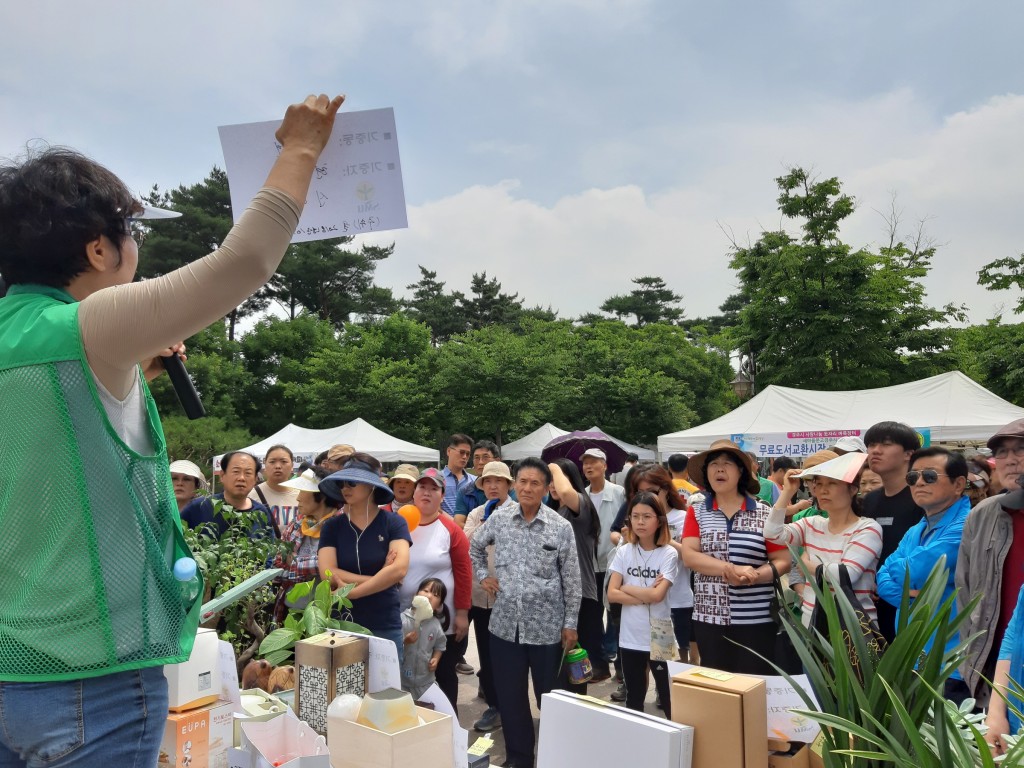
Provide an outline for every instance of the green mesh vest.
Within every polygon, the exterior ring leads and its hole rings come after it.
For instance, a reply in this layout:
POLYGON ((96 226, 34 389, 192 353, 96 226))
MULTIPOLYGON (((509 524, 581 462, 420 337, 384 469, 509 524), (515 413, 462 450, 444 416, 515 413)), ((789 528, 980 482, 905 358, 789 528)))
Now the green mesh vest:
POLYGON ((175 558, 190 555, 182 537, 159 417, 147 387, 144 395, 155 455, 141 456, 124 444, 110 425, 85 358, 78 323, 78 304, 62 290, 39 286, 14 286, 0 302, 0 681, 49 681, 83 678, 188 659, 199 619, 199 600, 187 606, 171 570, 175 558))

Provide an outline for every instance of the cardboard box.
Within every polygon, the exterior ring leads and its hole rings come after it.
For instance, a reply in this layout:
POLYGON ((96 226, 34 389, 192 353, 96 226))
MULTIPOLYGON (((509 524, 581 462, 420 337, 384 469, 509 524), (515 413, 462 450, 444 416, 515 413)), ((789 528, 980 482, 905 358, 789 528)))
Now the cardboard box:
POLYGON ((809 768, 809 756, 810 750, 807 744, 799 742, 774 742, 770 739, 768 761, 769 768, 809 768))
POLYGON ((561 691, 554 691, 542 696, 537 768, 563 768, 575 766, 590 768, 618 768, 656 766, 660 768, 690 768, 694 731, 690 726, 673 722, 657 716, 631 710, 594 698, 561 691))
POLYGON ((415 714, 424 721, 422 725, 394 733, 388 734, 352 721, 342 721, 332 722, 328 740, 332 768, 452 768, 454 761, 452 719, 449 715, 418 707, 415 714))
POLYGON ((189 659, 184 663, 164 666, 163 670, 168 683, 169 711, 178 712, 205 706, 221 699, 222 685, 220 661, 221 655, 221 647, 216 631, 209 629, 199 629, 197 633, 189 659))
POLYGON ((234 705, 230 702, 218 701, 213 704, 181 713, 170 713, 167 718, 158 764, 159 768, 227 768, 227 750, 233 744, 233 713, 234 705))
POLYGON ((329 631, 308 639, 297 642, 295 646, 296 685, 295 702, 295 711, 299 718, 308 723, 318 734, 325 734, 327 726, 327 707, 336 696, 346 692, 362 696, 368 691, 368 675, 369 643, 367 639, 329 631))
POLYGON ((768 768, 767 705, 765 683, 762 679, 744 676, 698 667, 673 676, 671 686, 672 720, 694 727, 693 768, 768 768))

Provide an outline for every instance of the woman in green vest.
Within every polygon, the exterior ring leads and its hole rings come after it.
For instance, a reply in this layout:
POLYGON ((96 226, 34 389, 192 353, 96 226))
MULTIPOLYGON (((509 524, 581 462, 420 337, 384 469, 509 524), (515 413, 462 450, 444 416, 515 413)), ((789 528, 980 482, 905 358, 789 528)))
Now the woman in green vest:
POLYGON ((156 279, 133 283, 140 251, 131 234, 133 220, 160 214, 143 206, 114 174, 73 150, 52 148, 0 166, 0 275, 10 287, 0 306, 0 530, 0 766, 156 765, 168 701, 162 665, 188 659, 198 621, 199 601, 187 599, 171 571, 175 559, 190 556, 182 538, 161 425, 146 383, 163 369, 158 357, 239 305, 273 275, 294 233, 316 162, 330 134, 342 97, 321 96, 290 106, 276 135, 281 150, 264 186, 218 250, 197 262, 156 279))

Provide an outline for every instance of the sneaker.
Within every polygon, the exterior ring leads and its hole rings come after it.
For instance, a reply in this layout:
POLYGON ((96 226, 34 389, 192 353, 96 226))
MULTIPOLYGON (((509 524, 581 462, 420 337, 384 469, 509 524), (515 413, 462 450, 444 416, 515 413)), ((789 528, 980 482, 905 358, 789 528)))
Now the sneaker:
POLYGON ((610 696, 611 700, 619 702, 623 702, 627 699, 626 688, 625 683, 621 683, 618 687, 610 696))
POLYGON ((480 718, 473 725, 474 730, 481 732, 488 732, 501 727, 501 723, 499 711, 496 707, 490 707, 485 710, 480 718))
POLYGON ((475 668, 463 661, 456 665, 456 670, 459 674, 466 675, 470 675, 475 674, 475 668))

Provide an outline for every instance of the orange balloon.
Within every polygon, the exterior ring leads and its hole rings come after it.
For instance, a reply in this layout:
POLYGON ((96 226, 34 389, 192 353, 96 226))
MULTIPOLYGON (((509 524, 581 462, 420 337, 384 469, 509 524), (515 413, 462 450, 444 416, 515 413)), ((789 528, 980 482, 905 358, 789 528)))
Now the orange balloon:
POLYGON ((396 512, 405 519, 408 525, 410 532, 416 528, 419 525, 421 517, 421 512, 418 507, 412 504, 406 504, 396 512))

